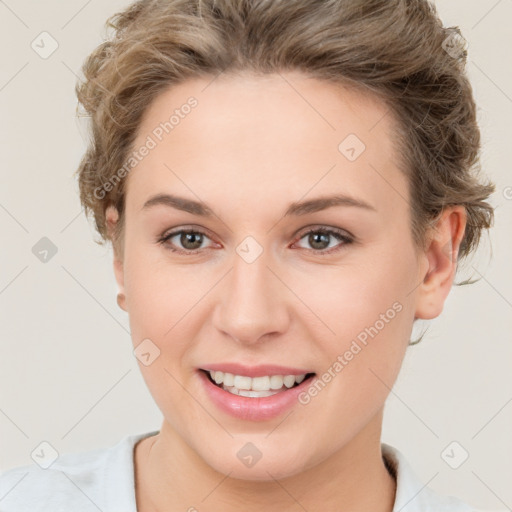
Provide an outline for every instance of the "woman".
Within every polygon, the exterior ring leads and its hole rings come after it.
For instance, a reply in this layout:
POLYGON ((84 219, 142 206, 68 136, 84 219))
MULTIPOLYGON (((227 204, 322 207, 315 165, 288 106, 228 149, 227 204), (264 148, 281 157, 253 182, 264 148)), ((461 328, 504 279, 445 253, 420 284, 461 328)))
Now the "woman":
MULTIPOLYGON (((416 478, 401 453, 380 441, 384 403, 399 372, 415 320, 437 318, 452 287, 458 263, 476 249, 482 230, 492 226, 493 209, 486 201, 494 185, 479 183, 475 172, 480 140, 471 88, 464 71, 465 53, 454 30, 445 29, 427 0, 289 0, 142 0, 108 20, 116 32, 90 55, 84 66, 85 81, 77 86, 78 99, 92 119, 92 139, 78 170, 81 200, 103 239, 113 243, 119 306, 128 313, 134 349, 145 381, 163 416, 161 430, 129 437, 110 449, 60 457, 47 471, 31 469, 23 491, 14 489, 4 501, 2 511, 21 510, 29 502, 33 510, 157 510, 222 511, 241 510, 464 511, 473 509, 456 498, 437 495, 416 478)), ((18 468, 3 476, 1 490, 5 492, 21 473, 18 468)))

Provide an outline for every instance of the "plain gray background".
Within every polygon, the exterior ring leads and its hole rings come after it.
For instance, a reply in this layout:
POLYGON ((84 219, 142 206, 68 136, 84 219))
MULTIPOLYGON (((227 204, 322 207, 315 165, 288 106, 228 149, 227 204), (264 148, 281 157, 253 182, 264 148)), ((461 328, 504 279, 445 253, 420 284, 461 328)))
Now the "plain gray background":
MULTIPOLYGON (((113 445, 126 435, 160 429, 161 415, 146 388, 133 353, 126 314, 117 307, 111 249, 94 244, 95 232, 82 213, 73 174, 86 145, 85 124, 75 118, 75 83, 85 57, 102 41, 104 20, 130 3, 118 0, 25 1, 0 1, 2 64, 0 71, 1 142, 0 163, 0 222, 2 239, 0 257, 0 470, 33 462, 29 454, 43 441, 51 443, 59 453, 75 452, 113 445), (45 30, 59 43, 56 51, 44 60, 30 45, 45 30), (43 237, 48 237, 59 251, 46 264, 37 259, 31 249, 43 237)), ((512 359, 512 185, 511 160, 512 74, 509 50, 512 46, 512 0, 488 1, 438 0, 436 4, 446 26, 458 25, 468 42, 468 70, 475 92, 483 138, 482 169, 496 184, 497 190, 490 201, 496 208, 496 224, 475 257, 459 272, 458 279, 471 275, 482 279, 474 285, 453 288, 441 317, 418 325, 415 335, 428 325, 429 331, 421 344, 410 348, 400 375, 388 401, 382 440, 402 450, 422 480, 438 492, 455 495, 478 507, 493 510, 512 510, 512 381, 510 368, 512 359), (457 470, 449 466, 440 454, 455 440, 449 451, 456 458, 467 452, 469 457, 457 470)))

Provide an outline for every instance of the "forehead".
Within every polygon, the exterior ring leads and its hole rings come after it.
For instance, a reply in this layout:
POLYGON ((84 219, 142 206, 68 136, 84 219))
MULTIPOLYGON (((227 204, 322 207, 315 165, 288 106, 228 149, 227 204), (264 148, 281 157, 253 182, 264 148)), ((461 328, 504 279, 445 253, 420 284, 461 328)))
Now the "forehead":
POLYGON ((229 191, 231 201, 249 201, 298 199, 312 189, 321 194, 334 188, 348 194, 363 195, 375 204, 396 198, 398 189, 405 195, 405 181, 397 166, 398 156, 392 142, 394 120, 386 105, 372 95, 293 72, 262 76, 248 74, 213 77, 190 80, 170 87, 158 95, 143 115, 134 147, 139 148, 151 141, 152 148, 130 173, 128 183, 128 194, 140 207, 149 194, 176 187, 185 192, 195 192, 222 200, 222 193, 229 191))

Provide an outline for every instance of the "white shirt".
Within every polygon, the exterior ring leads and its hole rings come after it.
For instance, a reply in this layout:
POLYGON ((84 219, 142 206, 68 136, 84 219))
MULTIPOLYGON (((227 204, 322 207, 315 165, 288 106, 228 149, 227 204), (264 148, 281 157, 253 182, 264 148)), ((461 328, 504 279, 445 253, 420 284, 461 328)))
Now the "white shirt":
MULTIPOLYGON (((43 469, 37 464, 15 467, 0 474, 0 512, 136 512, 133 453, 135 444, 143 438, 158 434, 159 430, 147 433, 127 436, 112 447, 92 450, 75 454, 62 454, 47 469, 43 469)), ((396 473, 397 485, 396 497, 393 512, 475 512, 475 509, 452 497, 441 496, 422 484, 413 472, 402 454, 397 449, 382 443, 382 454, 396 473)), ((205 508, 197 505, 198 511, 205 508)))

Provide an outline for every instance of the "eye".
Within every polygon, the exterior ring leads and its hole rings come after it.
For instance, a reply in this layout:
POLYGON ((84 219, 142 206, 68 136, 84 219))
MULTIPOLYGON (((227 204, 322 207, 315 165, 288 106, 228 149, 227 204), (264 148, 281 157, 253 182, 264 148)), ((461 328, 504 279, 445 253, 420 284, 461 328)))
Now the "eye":
MULTIPOLYGON (((305 239, 312 249, 301 247, 320 255, 326 255, 341 250, 345 246, 354 242, 352 237, 337 229, 322 227, 316 227, 309 230, 302 234, 298 241, 305 239), (337 240, 338 244, 331 244, 337 240)), ((157 241, 173 252, 185 254, 194 254, 206 248, 203 244, 206 240, 212 240, 203 232, 198 230, 186 229, 180 229, 163 234, 157 241)))
MULTIPOLYGON (((322 227, 317 227, 309 230, 301 236, 299 240, 305 239, 312 249, 308 249, 320 255, 329 254, 340 250, 344 248, 344 246, 351 244, 355 240, 340 230, 322 227), (337 240, 344 243, 331 244, 337 240)), ((302 247, 307 249, 307 247, 302 247)))
POLYGON ((204 241, 209 238, 206 234, 200 231, 188 229, 187 230, 181 229, 164 234, 158 241, 160 243, 167 246, 172 252, 185 253, 194 253, 206 247, 202 246, 204 241), (177 248, 175 247, 178 243, 182 246, 177 248), (173 239, 177 239, 174 242, 173 239))

